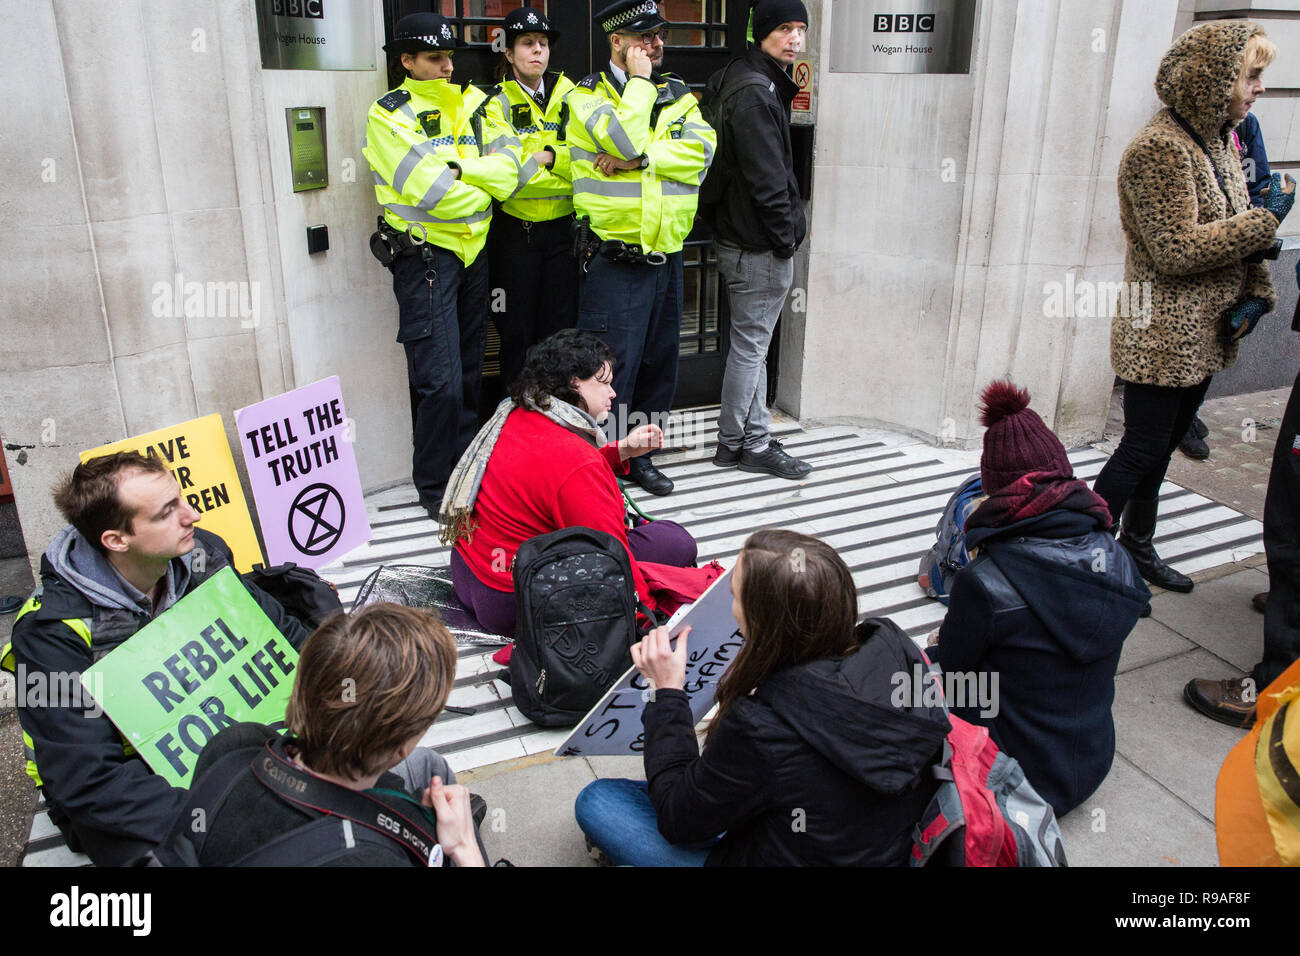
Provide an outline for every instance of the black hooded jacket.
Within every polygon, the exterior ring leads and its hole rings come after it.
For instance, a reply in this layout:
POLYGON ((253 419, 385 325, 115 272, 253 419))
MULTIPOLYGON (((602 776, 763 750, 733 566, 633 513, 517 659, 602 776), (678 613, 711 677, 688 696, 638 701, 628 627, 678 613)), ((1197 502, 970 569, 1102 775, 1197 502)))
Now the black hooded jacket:
POLYGON ((903 865, 907 861, 913 828, 937 786, 928 769, 938 760, 949 724, 941 708, 895 704, 896 674, 910 674, 922 658, 912 641, 888 619, 868 619, 858 626, 859 650, 845 657, 814 661, 768 675, 752 695, 738 699, 721 720, 701 757, 685 692, 662 689, 644 711, 646 775, 661 834, 673 844, 697 844, 726 832, 708 856, 708 865, 903 865))
POLYGON ((992 676, 998 677, 992 708, 950 699, 953 713, 970 722, 987 726, 998 747, 1020 762, 1028 780, 1060 817, 1094 793, 1110 769, 1116 745, 1111 713, 1115 678, 1122 646, 1150 595, 1127 551, 1087 513, 1057 510, 1001 527, 969 529, 966 546, 981 549, 977 557, 956 575, 936 648, 931 655, 947 672, 982 675, 983 685, 993 690, 992 676))
POLYGON ((728 245, 750 251, 774 251, 783 258, 789 258, 807 235, 805 213, 794 170, 790 123, 790 107, 798 87, 778 62, 756 47, 728 67, 721 95, 726 99, 725 129, 719 132, 720 154, 714 161, 725 164, 728 175, 726 190, 720 202, 704 213, 711 216, 715 239, 728 245), (727 100, 727 90, 747 74, 755 74, 768 82, 739 89, 727 100))

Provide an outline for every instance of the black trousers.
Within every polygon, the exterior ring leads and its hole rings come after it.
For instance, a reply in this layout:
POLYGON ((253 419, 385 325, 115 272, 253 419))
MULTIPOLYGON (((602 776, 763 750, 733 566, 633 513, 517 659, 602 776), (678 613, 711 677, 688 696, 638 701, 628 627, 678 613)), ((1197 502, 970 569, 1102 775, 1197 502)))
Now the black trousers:
POLYGON ((617 394, 605 432, 614 441, 642 424, 652 423, 664 426, 676 388, 683 303, 683 255, 681 251, 669 255, 662 266, 613 262, 598 255, 592 259, 581 282, 578 327, 598 333, 609 345, 617 357, 612 384, 617 394))
POLYGON ((1263 657, 1252 672, 1257 692, 1261 692, 1300 656, 1300 448, 1296 448, 1297 432, 1300 427, 1300 375, 1298 375, 1285 410, 1275 449, 1267 488, 1263 521, 1263 537, 1269 573, 1269 597, 1265 612, 1263 657))
POLYGON ((392 265, 394 290, 399 306, 399 342, 404 346, 407 360, 413 430, 412 478, 422 504, 439 505, 451 472, 476 433, 485 343, 488 287, 486 257, 481 254, 467 267, 450 251, 426 243, 421 254, 400 256, 392 265))
POLYGON ((494 212, 487 242, 491 292, 490 297, 492 317, 501 339, 501 386, 506 390, 522 368, 528 348, 562 329, 573 327, 577 320, 578 266, 572 254, 572 215, 542 222, 525 222, 498 209, 494 212))
POLYGON ((1130 499, 1153 500, 1157 497, 1173 453, 1188 429, 1208 390, 1211 376, 1196 385, 1180 388, 1125 382, 1123 395, 1124 433, 1119 445, 1094 482, 1094 492, 1106 501, 1114 522, 1118 522, 1124 507, 1130 499))

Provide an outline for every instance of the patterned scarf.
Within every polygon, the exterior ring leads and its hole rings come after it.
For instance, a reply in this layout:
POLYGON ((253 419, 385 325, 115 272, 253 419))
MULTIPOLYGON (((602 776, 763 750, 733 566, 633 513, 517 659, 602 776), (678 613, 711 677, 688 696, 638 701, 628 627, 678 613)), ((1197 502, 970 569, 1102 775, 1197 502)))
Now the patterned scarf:
MULTIPOLYGON (((477 525, 472 519, 472 513, 486 467, 509 414, 516 406, 512 399, 506 398, 500 403, 490 419, 474 438, 451 475, 440 507, 439 520, 441 524, 440 540, 448 546, 463 537, 469 542, 477 525)), ((585 410, 552 396, 548 408, 541 408, 530 399, 524 398, 523 408, 541 413, 558 425, 582 437, 598 449, 607 443, 602 427, 585 410)))
POLYGON ((1062 509, 1086 514, 1094 518, 1100 529, 1108 529, 1112 522, 1106 503, 1082 481, 1056 472, 1042 471, 1023 475, 1018 480, 989 496, 967 518, 965 528, 967 532, 982 527, 995 528, 1044 514, 1051 510, 1062 509))

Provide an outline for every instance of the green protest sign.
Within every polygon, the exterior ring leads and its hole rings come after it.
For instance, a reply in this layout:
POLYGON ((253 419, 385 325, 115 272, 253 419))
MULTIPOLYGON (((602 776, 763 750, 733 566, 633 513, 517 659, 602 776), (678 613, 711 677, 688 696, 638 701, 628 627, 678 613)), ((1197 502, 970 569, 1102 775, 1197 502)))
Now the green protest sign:
POLYGON ((227 566, 82 674, 81 682, 152 769, 174 786, 187 786, 202 747, 224 727, 243 720, 269 724, 283 721, 299 656, 250 595, 231 568, 227 566))

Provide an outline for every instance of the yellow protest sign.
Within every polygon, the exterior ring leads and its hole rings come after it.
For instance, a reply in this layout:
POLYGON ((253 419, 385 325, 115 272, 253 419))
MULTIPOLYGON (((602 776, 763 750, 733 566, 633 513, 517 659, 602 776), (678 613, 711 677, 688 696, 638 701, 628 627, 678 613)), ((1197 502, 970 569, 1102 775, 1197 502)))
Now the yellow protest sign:
POLYGON ((82 452, 81 460, 122 451, 135 451, 161 460, 171 471, 180 486, 182 497, 202 515, 201 527, 223 538, 233 551, 236 568, 241 572, 251 570, 254 564, 263 562, 262 554, 235 466, 230 447, 218 413, 108 444, 82 452))

